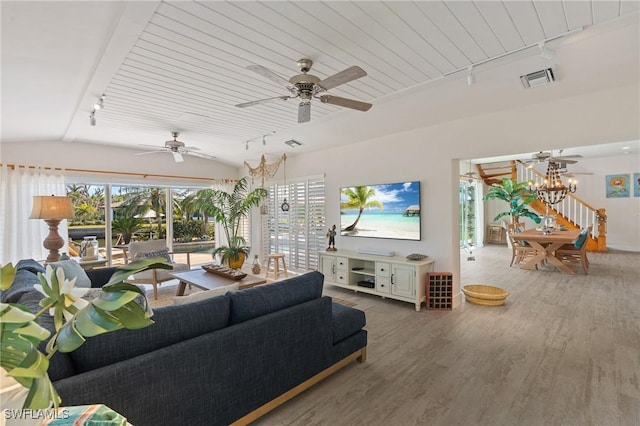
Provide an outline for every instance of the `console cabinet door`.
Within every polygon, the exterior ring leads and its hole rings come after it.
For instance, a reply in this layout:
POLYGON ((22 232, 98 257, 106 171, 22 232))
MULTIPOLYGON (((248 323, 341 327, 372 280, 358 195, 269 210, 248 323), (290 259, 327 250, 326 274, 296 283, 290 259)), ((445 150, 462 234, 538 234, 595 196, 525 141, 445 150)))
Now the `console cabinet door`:
POLYGON ((336 281, 336 263, 334 257, 326 256, 320 256, 320 272, 324 275, 326 280, 334 282, 336 281))
POLYGON ((415 294, 415 268, 401 265, 392 265, 391 288, 391 294, 406 297, 413 297, 415 294))

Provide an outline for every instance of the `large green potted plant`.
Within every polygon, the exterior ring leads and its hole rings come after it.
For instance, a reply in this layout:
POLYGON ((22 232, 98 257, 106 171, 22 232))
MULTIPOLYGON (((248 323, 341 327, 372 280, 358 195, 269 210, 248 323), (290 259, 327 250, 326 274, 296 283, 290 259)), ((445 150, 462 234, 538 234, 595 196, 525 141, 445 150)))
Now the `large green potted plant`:
MULTIPOLYGON (((34 313, 24 306, 16 303, 0 303, 0 366, 4 371, 0 372, 18 382, 6 388, 12 391, 16 390, 19 398, 23 398, 23 409, 41 409, 59 406, 61 401, 48 376, 49 360, 56 352, 72 352, 84 343, 86 338, 124 328, 131 329, 143 328, 153 324, 151 317, 153 313, 147 303, 145 292, 136 286, 124 282, 130 275, 152 268, 171 269, 171 265, 161 258, 146 258, 134 261, 116 270, 99 295, 89 302, 81 298, 89 288, 75 288, 76 277, 69 279, 65 277, 63 269, 47 266, 45 274, 37 273, 40 284, 33 287, 44 295, 39 303, 42 310, 34 313), (48 312, 53 317, 55 330, 54 334, 38 324, 37 318, 48 312), (44 354, 38 348, 40 343, 48 340, 44 354)), ((0 269, 0 289, 4 291, 10 287, 17 272, 13 265, 7 264, 0 269)), ((7 395, 2 395, 8 399, 15 400, 7 395)))
POLYGON ((518 223, 520 217, 527 217, 539 224, 541 220, 538 214, 528 209, 528 205, 538 197, 527 188, 528 183, 524 182, 518 182, 509 178, 503 178, 500 184, 494 183, 482 199, 485 200, 493 200, 495 199, 504 201, 509 204, 509 210, 498 213, 493 220, 496 221, 505 216, 510 216, 513 224, 518 223))
POLYGON ((195 205, 198 210, 213 218, 221 227, 226 238, 227 245, 218 246, 214 251, 214 255, 221 254, 222 260, 229 263, 229 267, 240 268, 250 251, 245 238, 239 235, 241 222, 250 214, 252 208, 258 206, 261 200, 268 195, 268 191, 263 188, 256 188, 250 191, 248 189, 248 178, 244 177, 236 182, 231 192, 213 189, 202 189, 197 192, 195 198, 195 205))

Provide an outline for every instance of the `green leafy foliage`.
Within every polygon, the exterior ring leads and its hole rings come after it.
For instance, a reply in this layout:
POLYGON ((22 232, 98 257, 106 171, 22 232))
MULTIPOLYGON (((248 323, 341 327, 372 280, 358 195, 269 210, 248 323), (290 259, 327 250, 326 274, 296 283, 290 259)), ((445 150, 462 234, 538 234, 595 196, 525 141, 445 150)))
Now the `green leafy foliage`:
POLYGON ((220 224, 225 234, 228 245, 219 247, 216 251, 222 254, 223 259, 235 258, 240 251, 248 256, 250 249, 246 244, 245 239, 239 235, 240 226, 242 219, 248 216, 252 208, 258 206, 261 200, 268 195, 268 191, 263 188, 258 188, 248 191, 248 177, 237 180, 232 192, 210 189, 199 190, 194 199, 195 208, 214 218, 216 222, 220 224))
MULTIPOLYGON (((20 304, 0 304, 0 366, 21 385, 29 389, 24 408, 36 409, 40 408, 57 407, 60 400, 48 376, 49 359, 56 351, 71 352, 83 344, 87 338, 124 328, 139 329, 153 324, 151 317, 153 313, 147 302, 144 291, 124 281, 132 274, 155 268, 168 269, 173 268, 162 258, 147 258, 136 260, 118 269, 96 298, 88 303, 79 297, 86 290, 74 288, 75 278, 69 281, 60 267, 54 271, 49 266, 45 274, 39 274, 40 286, 35 287, 46 296, 40 302, 42 310, 34 314, 20 304), (53 315, 56 333, 50 337, 51 333, 37 324, 36 319, 47 311, 53 315), (45 355, 38 350, 38 345, 48 339, 45 355)), ((10 264, 2 267, 2 289, 9 288, 15 274, 15 268, 10 264)))
POLYGON ((505 216, 511 216, 514 223, 518 222, 520 216, 531 218, 536 223, 540 223, 541 220, 538 214, 528 209, 528 205, 537 198, 536 194, 528 190, 526 182, 520 182, 507 178, 503 178, 500 184, 493 184, 483 198, 483 200, 491 200, 496 199, 509 203, 509 210, 498 213, 494 219, 496 221, 505 216))

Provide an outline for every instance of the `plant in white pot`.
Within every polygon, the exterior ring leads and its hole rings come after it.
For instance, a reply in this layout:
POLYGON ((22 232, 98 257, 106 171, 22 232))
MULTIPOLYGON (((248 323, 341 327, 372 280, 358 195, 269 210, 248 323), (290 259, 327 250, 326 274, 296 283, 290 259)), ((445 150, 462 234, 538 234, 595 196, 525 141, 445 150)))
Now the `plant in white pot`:
POLYGON ((240 268, 251 250, 246 241, 240 234, 240 227, 242 220, 250 214, 252 208, 258 206, 261 200, 268 195, 268 191, 263 188, 258 188, 248 191, 248 178, 244 177, 236 182, 231 192, 213 189, 202 189, 196 193, 194 203, 197 209, 211 217, 220 225, 226 237, 227 245, 216 247, 214 255, 220 253, 223 261, 229 262, 229 268, 240 268))
MULTIPOLYGON (((90 301, 81 298, 89 288, 75 288, 76 277, 70 280, 65 276, 62 268, 47 266, 45 274, 38 273, 40 284, 34 287, 44 295, 38 312, 34 313, 24 306, 16 303, 0 303, 0 365, 3 370, 5 385, 8 378, 13 378, 23 388, 27 390, 23 405, 24 409, 40 409, 58 407, 61 401, 48 376, 49 359, 57 352, 71 352, 83 344, 86 338, 124 328, 133 329, 143 328, 153 324, 151 317, 153 313, 147 302, 144 291, 133 285, 123 282, 132 274, 153 268, 172 269, 163 258, 148 258, 137 260, 117 269, 97 297, 90 301), (55 329, 54 334, 37 323, 37 318, 45 314, 52 315, 55 329), (37 347, 48 339, 44 354, 37 347)), ((11 263, 2 267, 0 277, 0 290, 8 290, 17 272, 11 263)))

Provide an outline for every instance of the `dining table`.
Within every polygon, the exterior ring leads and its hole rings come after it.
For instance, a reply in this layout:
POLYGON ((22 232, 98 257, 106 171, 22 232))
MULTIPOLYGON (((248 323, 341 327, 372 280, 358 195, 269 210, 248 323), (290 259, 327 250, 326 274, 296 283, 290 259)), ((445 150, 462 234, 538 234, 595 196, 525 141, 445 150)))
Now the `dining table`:
POLYGON ((555 251, 566 244, 573 244, 577 239, 580 234, 580 229, 553 230, 545 232, 540 229, 531 228, 512 235, 513 239, 522 243, 526 241, 530 246, 536 249, 536 255, 531 257, 527 262, 521 264, 521 268, 526 269, 531 269, 546 262, 554 266, 561 271, 568 274, 574 274, 577 272, 555 256, 555 251))

